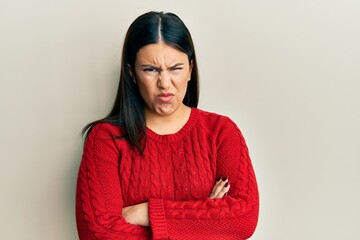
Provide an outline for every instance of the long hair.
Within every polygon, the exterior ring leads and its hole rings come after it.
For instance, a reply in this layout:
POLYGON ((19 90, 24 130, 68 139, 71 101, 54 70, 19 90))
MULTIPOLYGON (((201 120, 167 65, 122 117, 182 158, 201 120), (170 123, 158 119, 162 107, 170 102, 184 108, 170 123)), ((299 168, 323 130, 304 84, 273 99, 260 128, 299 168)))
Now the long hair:
POLYGON ((130 74, 129 66, 135 66, 136 55, 140 48, 144 47, 145 45, 162 42, 187 54, 189 62, 193 66, 191 75, 191 79, 188 83, 187 90, 183 102, 187 106, 196 108, 198 104, 199 94, 199 85, 197 64, 193 42, 189 31, 181 19, 176 15, 172 13, 156 12, 151 11, 140 16, 130 25, 125 38, 122 52, 120 78, 117 95, 111 111, 105 118, 95 121, 87 125, 83 130, 83 134, 88 133, 96 123, 105 122, 109 122, 125 129, 125 136, 117 136, 126 138, 132 146, 138 149, 140 153, 143 153, 146 141, 146 126, 144 110, 144 102, 140 94, 138 87, 134 82, 130 74))

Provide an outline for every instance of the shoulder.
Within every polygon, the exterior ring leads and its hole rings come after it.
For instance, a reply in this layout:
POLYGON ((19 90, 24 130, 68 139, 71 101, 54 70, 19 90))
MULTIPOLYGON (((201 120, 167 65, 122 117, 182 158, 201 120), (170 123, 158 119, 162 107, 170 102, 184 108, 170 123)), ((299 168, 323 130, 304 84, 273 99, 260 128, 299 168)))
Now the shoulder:
POLYGON ((101 142, 105 143, 106 142, 110 142, 115 143, 115 141, 120 139, 124 137, 124 132, 123 128, 117 125, 105 122, 101 122, 93 125, 88 131, 85 142, 86 145, 92 145, 101 142))
POLYGON ((121 131, 119 127, 115 125, 108 123, 103 122, 94 124, 88 131, 84 144, 83 151, 83 158, 91 161, 95 161, 100 164, 107 162, 118 164, 119 155, 121 150, 126 142, 121 137, 121 131))
POLYGON ((246 147, 243 149, 247 149, 245 140, 243 135, 241 131, 237 125, 232 119, 227 116, 201 110, 197 110, 199 111, 199 122, 203 127, 207 129, 208 134, 215 140, 218 147, 230 146, 232 147, 240 145, 246 147))
POLYGON ((101 122, 95 124, 89 129, 88 136, 111 136, 118 137, 123 135, 124 133, 123 129, 117 125, 111 123, 105 122, 101 122))
POLYGON ((226 129, 239 131, 239 129, 234 121, 227 116, 216 113, 203 110, 199 109, 196 109, 198 117, 198 121, 201 126, 208 128, 213 132, 221 132, 225 130, 226 129))

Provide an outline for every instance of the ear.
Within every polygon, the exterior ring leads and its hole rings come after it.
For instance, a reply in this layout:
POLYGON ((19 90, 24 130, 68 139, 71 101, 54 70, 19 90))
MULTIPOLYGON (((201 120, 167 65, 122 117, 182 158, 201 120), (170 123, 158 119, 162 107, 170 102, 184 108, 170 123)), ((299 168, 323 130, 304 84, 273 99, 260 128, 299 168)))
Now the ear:
POLYGON ((191 60, 189 68, 189 72, 188 81, 192 80, 191 79, 191 77, 193 66, 193 60, 191 60))
POLYGON ((133 81, 136 85, 136 80, 134 74, 133 69, 129 63, 128 65, 128 70, 130 75, 133 80, 133 81))

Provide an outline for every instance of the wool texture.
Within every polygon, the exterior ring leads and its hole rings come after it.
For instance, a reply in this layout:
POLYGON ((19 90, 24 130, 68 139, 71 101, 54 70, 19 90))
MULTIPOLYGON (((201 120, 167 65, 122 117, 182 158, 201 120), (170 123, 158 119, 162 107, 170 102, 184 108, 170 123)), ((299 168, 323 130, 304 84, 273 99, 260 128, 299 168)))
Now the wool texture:
POLYGON ((78 233, 81 240, 113 239, 208 239, 249 239, 254 232, 258 221, 259 199, 256 179, 245 141, 242 134, 234 122, 227 117, 197 109, 192 108, 189 120, 176 134, 160 135, 147 128, 146 135, 146 148, 141 156, 126 139, 118 137, 124 136, 124 131, 121 127, 106 123, 97 123, 90 131, 86 140, 78 175, 76 198, 76 216, 78 233), (127 223, 122 216, 122 207, 148 202, 150 227, 143 227, 127 223), (209 196, 215 183, 221 177, 229 177, 230 189, 227 195, 218 199, 210 199, 209 196))

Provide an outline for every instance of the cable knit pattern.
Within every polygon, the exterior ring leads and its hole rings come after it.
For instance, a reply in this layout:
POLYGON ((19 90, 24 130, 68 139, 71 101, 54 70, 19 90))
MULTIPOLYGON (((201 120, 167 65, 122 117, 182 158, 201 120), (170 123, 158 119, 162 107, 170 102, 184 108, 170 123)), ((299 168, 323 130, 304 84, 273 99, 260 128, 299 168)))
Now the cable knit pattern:
POLYGON ((188 121, 177 134, 159 135, 147 128, 147 144, 143 155, 139 155, 129 144, 125 139, 114 138, 123 135, 123 129, 108 123, 101 123, 94 126, 87 138, 79 171, 77 186, 76 212, 78 232, 81 240, 110 239, 239 239, 248 239, 253 233, 257 224, 259 203, 257 183, 245 141, 240 131, 234 123, 227 117, 193 108, 188 121), (128 224, 122 216, 122 208, 131 205, 140 203, 149 201, 149 212, 150 224, 149 228, 128 224), (220 199, 209 199, 208 197, 216 181, 220 176, 228 176, 231 187, 227 196, 220 199))

